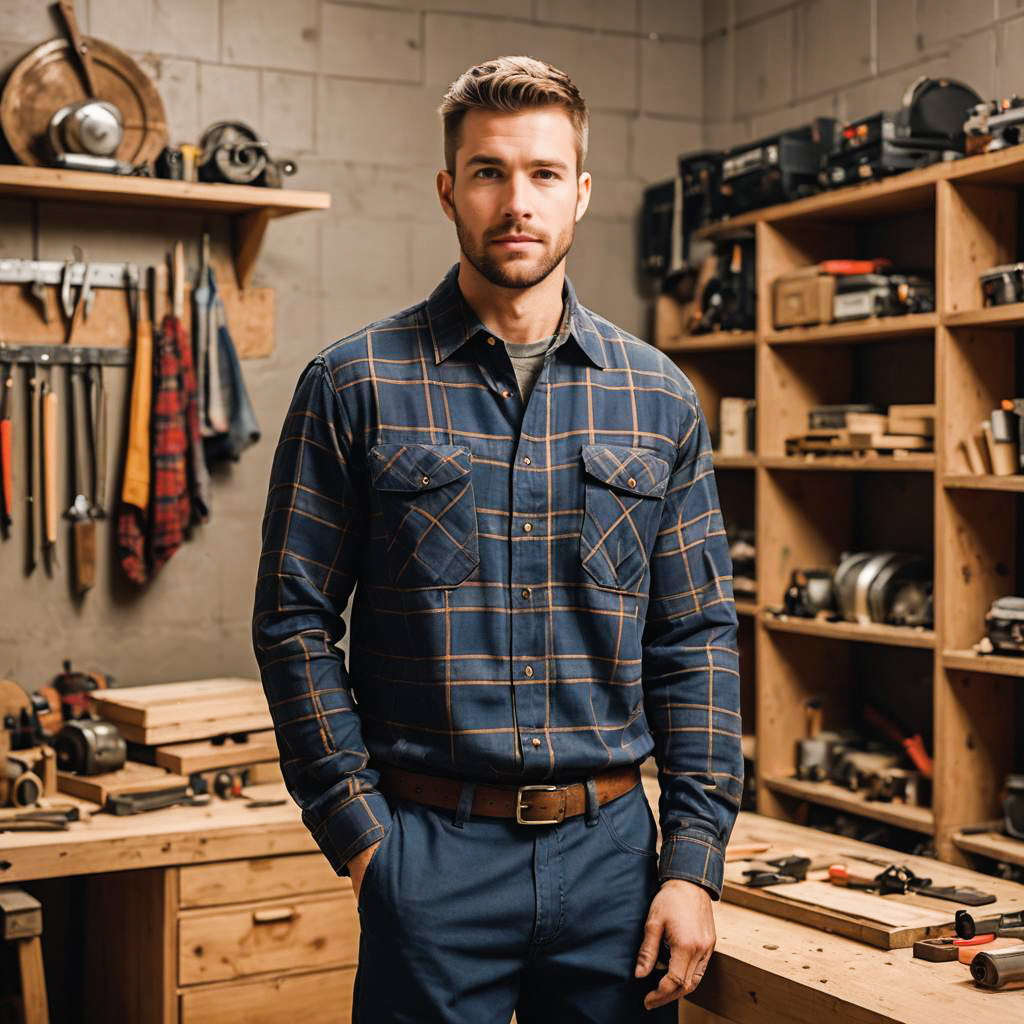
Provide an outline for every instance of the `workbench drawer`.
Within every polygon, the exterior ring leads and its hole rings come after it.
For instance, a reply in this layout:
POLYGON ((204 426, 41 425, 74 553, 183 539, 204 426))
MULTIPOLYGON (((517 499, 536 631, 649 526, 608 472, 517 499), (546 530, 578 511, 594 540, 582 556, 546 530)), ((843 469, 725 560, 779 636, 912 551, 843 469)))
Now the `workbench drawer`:
POLYGON ((351 878, 336 875, 323 855, 315 853, 256 858, 233 861, 182 866, 179 870, 179 907, 187 908, 286 898, 311 892, 352 893, 351 878))
POLYGON ((238 984, 212 986, 193 990, 180 996, 180 1024, 279 1024, 283 1021, 292 1021, 298 1024, 338 1024, 351 1018, 355 967, 257 980, 238 984))
POLYGON ((183 986, 285 970, 353 966, 358 961, 359 923, 354 897, 349 893, 336 896, 325 894, 249 904, 245 906, 180 912, 178 920, 178 982, 183 986))

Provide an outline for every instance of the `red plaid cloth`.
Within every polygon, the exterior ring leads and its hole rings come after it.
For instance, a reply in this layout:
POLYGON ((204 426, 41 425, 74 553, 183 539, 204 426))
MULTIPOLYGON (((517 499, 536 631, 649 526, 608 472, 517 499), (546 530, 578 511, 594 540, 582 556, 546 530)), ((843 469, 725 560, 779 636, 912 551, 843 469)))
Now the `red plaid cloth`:
POLYGON ((118 546, 121 565, 129 579, 138 584, 145 583, 182 545, 192 517, 188 464, 190 449, 189 419, 194 423, 194 437, 198 437, 198 418, 195 412, 195 389, 187 335, 182 324, 169 314, 164 319, 154 340, 152 409, 151 414, 151 464, 149 504, 145 512, 130 505, 122 505, 118 521, 118 546))
POLYGON ((187 464, 189 449, 187 417, 188 397, 181 351, 188 343, 182 323, 169 314, 164 319, 155 345, 152 432, 153 444, 150 507, 151 512, 150 535, 151 572, 158 570, 182 544, 191 521, 191 502, 189 492, 187 464))

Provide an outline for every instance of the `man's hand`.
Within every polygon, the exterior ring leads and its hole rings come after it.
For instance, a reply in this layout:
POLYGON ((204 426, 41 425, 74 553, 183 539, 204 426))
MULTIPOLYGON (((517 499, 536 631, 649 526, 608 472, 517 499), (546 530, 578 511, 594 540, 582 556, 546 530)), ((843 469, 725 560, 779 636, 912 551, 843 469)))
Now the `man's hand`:
POLYGON ((649 1010, 665 1005, 693 991, 699 983, 705 971, 716 941, 711 898, 705 890, 694 883, 678 879, 667 879, 652 902, 646 922, 644 939, 639 952, 635 974, 638 978, 647 976, 656 962, 663 937, 671 952, 667 973, 656 989, 645 996, 645 1007, 649 1010))
POLYGON ((377 842, 361 851, 347 862, 351 876, 356 900, 358 900, 363 877, 368 866, 382 840, 378 840, 377 842))

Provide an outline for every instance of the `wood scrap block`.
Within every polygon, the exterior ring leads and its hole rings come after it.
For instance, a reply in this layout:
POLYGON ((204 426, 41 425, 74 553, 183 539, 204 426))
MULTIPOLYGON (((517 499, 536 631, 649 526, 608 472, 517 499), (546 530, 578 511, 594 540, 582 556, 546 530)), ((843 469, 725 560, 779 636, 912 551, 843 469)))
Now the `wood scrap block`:
POLYGON ((934 403, 915 405, 889 405, 888 414, 889 422, 888 431, 894 434, 910 434, 933 437, 935 433, 936 407, 934 403))
POLYGON ((144 793, 188 785, 188 779, 168 772, 161 768, 128 761, 123 768, 116 771, 90 776, 78 775, 62 771, 58 772, 58 787, 60 792, 105 806, 110 796, 137 793, 144 793))
POLYGON ((207 740, 159 746, 153 752, 153 762, 169 771, 188 776, 193 772, 224 768, 266 761, 276 761, 280 755, 273 730, 250 732, 247 742, 237 742, 231 738, 220 744, 207 740))

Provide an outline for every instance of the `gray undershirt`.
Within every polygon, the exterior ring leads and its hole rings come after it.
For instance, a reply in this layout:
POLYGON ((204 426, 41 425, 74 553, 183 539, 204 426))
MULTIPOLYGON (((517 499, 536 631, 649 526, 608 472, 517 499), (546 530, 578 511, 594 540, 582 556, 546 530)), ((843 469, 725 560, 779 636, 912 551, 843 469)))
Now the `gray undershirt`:
POLYGON ((524 404, 528 403, 530 395, 543 367, 545 355, 557 336, 557 334, 529 343, 504 343, 510 358, 517 379, 524 404))

